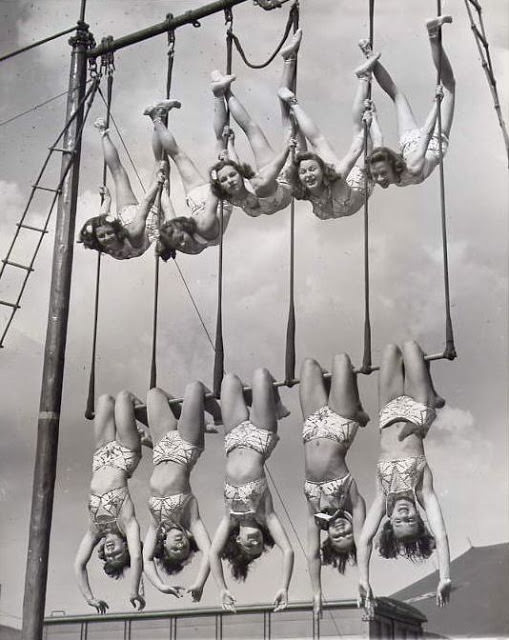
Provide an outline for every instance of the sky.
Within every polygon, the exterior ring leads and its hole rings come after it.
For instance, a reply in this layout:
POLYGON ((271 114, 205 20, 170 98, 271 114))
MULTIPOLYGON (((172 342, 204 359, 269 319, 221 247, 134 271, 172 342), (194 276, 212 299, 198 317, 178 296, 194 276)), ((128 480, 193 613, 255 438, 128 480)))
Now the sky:
MULTIPOLYGON (((444 30, 444 42, 457 78, 457 105, 445 170, 452 312, 458 359, 432 364, 436 386, 447 401, 425 443, 446 522, 453 558, 468 548, 508 541, 507 352, 507 155, 463 2, 442 3, 455 22, 444 30)), ((403 189, 376 190, 370 200, 371 314, 374 364, 386 343, 416 338, 429 353, 443 350, 444 313, 438 170, 424 184, 403 189)), ((51 236, 45 242, 0 358, 2 437, 0 444, 0 623, 20 627, 52 250, 51 236)), ((75 585, 72 568, 75 551, 87 524, 86 504, 93 448, 92 425, 83 418, 90 366, 95 254, 75 246, 46 610, 92 614, 75 585)), ((284 377, 284 347, 288 301, 288 211, 253 220, 236 209, 225 238, 223 311, 226 368, 248 381, 254 367, 267 366, 279 380, 284 377)), ((346 351, 358 365, 363 352, 363 215, 323 222, 312 216, 308 202, 296 203, 296 267, 297 367, 304 357, 315 357, 328 369, 333 354, 346 351)), ((67 90, 70 48, 65 37, 2 63, 0 67, 0 191, 3 205, 0 220, 0 255, 4 255, 47 151, 64 125, 65 96, 16 119, 11 118, 67 90)), ((367 4, 352 0, 301 0, 301 24, 304 34, 299 60, 298 97, 341 156, 351 140, 351 104, 357 82, 352 71, 362 60, 356 41, 368 35, 367 4)), ((150 362, 153 258, 150 250, 143 258, 123 262, 104 259, 96 380, 96 393, 116 393, 125 387, 143 398, 148 388, 150 362)), ((172 96, 182 101, 182 108, 171 120, 176 137, 204 174, 214 158, 209 71, 225 67, 224 20, 220 14, 178 30, 172 96)), ((383 0, 376 3, 375 48, 408 97, 421 123, 433 102, 436 79, 423 22, 437 10, 434 2, 383 0)), ((177 396, 195 378, 211 385, 213 351, 173 262, 161 266, 158 384, 177 396)), ((164 35, 117 52, 112 112, 145 186, 151 174, 150 122, 141 112, 165 93, 166 40, 164 35)), ((306 506, 302 493, 303 458, 297 388, 281 392, 293 414, 280 424, 281 440, 268 465, 293 527, 275 494, 275 503, 297 551, 290 600, 311 598, 303 552, 306 506)), ((4 0, 0 4, 2 54, 74 25, 79 16, 78 0, 4 0)), ((110 34, 117 38, 202 5, 198 0, 161 1, 89 0, 85 18, 97 41, 110 34)), ((279 56, 266 70, 252 71, 234 55, 235 89, 276 149, 283 141, 276 91, 282 66, 279 56)), ((376 374, 359 378, 360 394, 372 422, 358 434, 347 461, 368 504, 374 499, 374 476, 378 452, 376 374)), ((288 6, 268 13, 248 2, 234 9, 234 28, 250 59, 260 63, 272 53, 286 22, 288 6)), ((224 468, 222 435, 209 436, 191 481, 210 534, 221 518, 224 468)), ((105 110, 97 99, 84 132, 76 227, 98 212, 102 162, 99 137, 91 122, 105 110)), ((195 256, 180 256, 178 263, 210 333, 215 327, 217 248, 195 256)), ((508 118, 508 0, 485 3, 484 19, 504 114, 508 118)), ((372 583, 376 595, 389 595, 436 569, 434 558, 422 565, 377 559, 374 553, 372 583)), ((280 585, 270 563, 279 561, 277 550, 257 562, 246 584, 229 583, 241 604, 267 602, 280 585)), ((93 593, 109 602, 111 611, 129 611, 127 580, 118 584, 103 576, 98 559, 89 563, 93 593)), ((151 460, 146 454, 130 484, 142 532, 148 527, 147 499, 151 460)), ((357 571, 351 567, 345 577, 323 570, 325 599, 355 597, 357 571)), ((395 114, 389 99, 375 86, 373 92, 387 143, 396 146, 395 114)), ((147 610, 192 605, 161 594, 147 584, 147 610)), ((186 210, 176 170, 172 171, 172 193, 177 211, 186 210)), ((215 606, 219 596, 210 578, 201 602, 215 606)), ((143 193, 123 150, 121 154, 138 196, 143 193)), ((35 203, 34 222, 42 219, 48 201, 42 198, 35 203)), ((240 133, 236 136, 242 159, 253 160, 240 133)), ((184 585, 191 584, 196 562, 177 579, 184 585)), ((1 299, 12 299, 12 283, 1 283, 1 299)), ((57 163, 47 181, 56 185, 57 163)))

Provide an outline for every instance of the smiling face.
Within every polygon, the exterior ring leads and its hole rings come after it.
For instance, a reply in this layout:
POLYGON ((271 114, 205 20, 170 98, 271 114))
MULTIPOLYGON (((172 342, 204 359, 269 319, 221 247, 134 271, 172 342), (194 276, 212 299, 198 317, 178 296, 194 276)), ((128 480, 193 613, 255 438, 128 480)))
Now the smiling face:
POLYGON ((348 519, 346 517, 340 516, 330 522, 328 528, 328 537, 334 549, 339 552, 345 553, 352 549, 354 545, 353 528, 352 522, 348 519))
POLYGON ((174 560, 184 560, 189 556, 190 550, 190 542, 188 537, 185 532, 178 528, 174 528, 167 531, 164 545, 165 551, 168 557, 174 560))
POLYGON ((111 248, 115 246, 119 243, 116 233, 114 229, 110 224, 105 223, 95 228, 95 235, 98 242, 106 249, 111 248))
POLYGON ((263 534, 259 528, 251 526, 241 526, 236 540, 241 547, 244 553, 245 553, 251 557, 256 558, 262 554, 264 545, 263 542, 263 534))
POLYGON ((243 191, 244 185, 243 179, 239 172, 231 165, 226 165, 217 171, 217 182, 227 195, 234 195, 243 191))
POLYGON ((193 244, 193 239, 190 234, 174 224, 166 226, 161 234, 168 245, 174 249, 178 250, 182 250, 193 244))
POLYGON ((391 165, 388 161, 384 160, 379 160, 371 164, 369 169, 373 180, 384 189, 388 188, 392 184, 396 183, 396 177, 393 169, 391 165))
POLYGON ((301 183, 312 193, 320 190, 323 184, 323 173, 322 169, 317 161, 313 159, 306 159, 299 162, 298 172, 298 176, 301 183))
POLYGON ((125 558, 128 550, 126 541, 116 533, 108 533, 104 540, 104 556, 107 562, 113 560, 118 561, 125 558))
POLYGON ((395 502, 390 519, 394 535, 396 539, 409 541, 418 538, 420 526, 420 517, 417 509, 415 505, 411 500, 405 499, 400 499, 395 502))

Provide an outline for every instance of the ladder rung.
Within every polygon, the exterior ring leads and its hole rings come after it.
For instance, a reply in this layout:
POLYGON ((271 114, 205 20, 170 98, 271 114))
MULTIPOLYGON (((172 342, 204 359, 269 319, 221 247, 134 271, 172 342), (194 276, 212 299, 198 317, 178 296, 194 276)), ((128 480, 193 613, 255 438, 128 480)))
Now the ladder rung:
POLYGON ((56 147, 50 147, 48 148, 52 151, 62 152, 63 153, 74 154, 76 153, 74 149, 67 149, 56 147))
POLYGON ((39 233, 44 234, 48 233, 47 229, 38 228, 33 226, 22 223, 17 223, 16 226, 20 227, 18 228, 23 228, 39 232, 39 233))
POLYGON ((37 185, 32 185, 32 188, 46 191, 60 194, 61 193, 61 189, 56 189, 45 187, 44 187, 37 185))
POLYGON ((6 301, 0 300, 0 305, 8 306, 15 309, 19 309, 20 307, 19 305, 12 303, 6 301))
POLYGON ((34 271, 35 270, 31 267, 15 262, 3 259, 2 258, 1 262, 7 265, 23 269, 30 272, 34 271))

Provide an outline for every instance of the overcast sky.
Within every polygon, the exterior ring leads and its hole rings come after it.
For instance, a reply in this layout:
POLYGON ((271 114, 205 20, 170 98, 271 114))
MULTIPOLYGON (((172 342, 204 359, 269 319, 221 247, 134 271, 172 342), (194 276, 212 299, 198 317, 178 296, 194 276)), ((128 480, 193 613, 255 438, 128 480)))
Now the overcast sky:
MULTIPOLYGON (((444 29, 444 41, 457 78, 457 109, 445 165, 452 309, 458 360, 433 364, 437 387, 448 401, 425 442, 446 521, 453 558, 472 545, 488 545, 508 540, 507 451, 507 156, 463 2, 442 3, 455 22, 444 29)), ((429 353, 443 349, 444 317, 438 171, 421 186, 376 191, 371 199, 371 293, 374 364, 386 342, 417 338, 429 353)), ((53 242, 47 238, 0 359, 2 426, 0 450, 0 543, 0 623, 20 626, 40 387, 53 242)), ((268 366, 277 378, 284 378, 284 342, 288 297, 288 213, 252 219, 236 209, 225 240, 224 325, 226 368, 247 380, 255 367, 268 366)), ((95 254, 76 245, 46 609, 91 614, 74 583, 71 563, 87 522, 86 503, 93 447, 92 425, 83 418, 88 382, 95 265, 95 254)), ((361 363, 363 330, 362 214, 336 221, 321 221, 311 215, 309 203, 296 204, 296 275, 297 359, 312 355, 328 368, 333 354, 347 350, 355 363, 361 363)), ((3 257, 47 151, 64 124, 65 97, 4 125, 5 121, 67 89, 70 48, 64 38, 5 62, 0 66, 0 192, 2 196, 0 251, 3 257)), ((351 140, 351 104, 357 82, 351 71, 362 60, 356 41, 368 35, 367 4, 355 0, 301 0, 301 24, 304 34, 299 61, 298 96, 341 155, 351 140)), ((153 260, 151 250, 141 259, 122 262, 104 258, 96 390, 113 394, 125 387, 144 397, 149 379, 153 260)), ((220 14, 178 31, 172 95, 184 104, 171 118, 176 136, 204 173, 214 158, 209 72, 225 66, 224 19, 220 14)), ((375 48, 407 94, 421 122, 433 103, 435 76, 423 21, 436 11, 436 2, 380 0, 376 6, 375 48)), ((161 285, 158 384, 180 396, 187 382, 199 378, 211 384, 213 353, 173 262, 161 267, 161 285)), ((142 115, 144 107, 165 94, 165 35, 118 52, 112 112, 145 185, 151 173, 150 121, 142 115)), ((310 599, 304 556, 305 516, 300 413, 296 388, 282 393, 293 414, 280 425, 281 440, 268 465, 296 530, 287 527, 296 550, 296 568, 289 595, 292 600, 310 599)), ((2 54, 73 25, 79 16, 79 0, 0 0, 2 54)), ((108 34, 119 37, 201 5, 198 0, 162 1, 88 0, 86 19, 97 41, 108 34)), ((267 70, 251 71, 235 55, 236 91, 277 148, 282 139, 276 92, 282 65, 279 56, 267 70)), ((263 62, 275 48, 286 21, 288 7, 268 13, 248 2, 234 9, 235 28, 250 59, 263 62)), ((359 435, 349 455, 349 465, 368 504, 373 499, 375 466, 378 452, 376 376, 360 379, 361 397, 373 420, 359 435)), ((221 435, 207 437, 207 448, 193 474, 193 484, 208 531, 213 534, 222 512, 223 454, 221 435)), ((84 132, 77 227, 98 211, 102 161, 99 137, 91 122, 105 111, 98 99, 84 132)), ((211 334, 215 326, 217 250, 212 248, 199 256, 181 256, 178 262, 211 334)), ((506 120, 508 76, 508 1, 493 0, 485 5, 485 23, 506 120)), ((373 559, 373 585, 376 595, 388 595, 435 569, 434 559, 421 566, 373 559)), ((240 603, 266 602, 279 585, 272 563, 279 560, 277 550, 258 562, 246 585, 230 584, 240 603)), ((109 601, 112 612, 129 609, 127 585, 106 579, 96 558, 89 565, 94 594, 109 601)), ((148 526, 147 498, 151 459, 146 455, 130 484, 142 530, 148 526)), ((324 569, 324 594, 327 599, 355 597, 357 571, 349 569, 345 578, 324 569)), ((388 144, 397 142, 393 107, 387 97, 374 87, 374 96, 388 144)), ((191 605, 160 594, 147 584, 148 610, 191 605)), ((180 182, 174 170, 172 187, 177 211, 185 210, 180 182)), ((205 587, 203 604, 217 604, 217 593, 212 578, 205 587)), ((196 562, 177 579, 188 585, 197 568, 196 562)), ((237 137, 243 159, 252 160, 240 133, 237 137)), ((142 191, 122 150, 136 193, 142 191)), ((36 201, 36 219, 45 213, 45 200, 36 201)), ((0 296, 10 301, 12 294, 2 284, 0 296)))

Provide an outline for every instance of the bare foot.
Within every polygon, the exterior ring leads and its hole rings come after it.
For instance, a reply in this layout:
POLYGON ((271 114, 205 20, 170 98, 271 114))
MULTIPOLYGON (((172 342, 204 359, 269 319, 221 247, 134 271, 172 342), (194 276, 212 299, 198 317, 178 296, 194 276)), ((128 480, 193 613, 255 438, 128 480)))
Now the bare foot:
POLYGON ((171 109, 181 107, 180 101, 172 99, 163 100, 153 105, 148 106, 143 112, 143 115, 149 116, 153 120, 156 118, 161 118, 165 116, 171 109))
POLYGON ((278 91, 278 95, 281 100, 288 104, 296 104, 297 100, 295 95, 289 88, 285 87, 281 87, 278 91))
POLYGON ((105 119, 101 117, 98 117, 94 122, 94 127, 98 129, 101 135, 102 136, 103 136, 108 133, 108 131, 105 119))
POLYGON ((377 63, 381 55, 380 53, 369 56, 365 62, 355 69, 355 74, 359 79, 366 78, 370 78, 372 69, 377 63))
POLYGON ((221 74, 218 70, 211 71, 211 89, 214 96, 219 97, 224 96, 226 92, 230 89, 231 83, 236 79, 236 75, 225 75, 221 74))
POLYGON ((442 15, 444 16, 439 16, 435 18, 430 19, 426 21, 426 26, 428 33, 430 37, 437 37, 440 29, 444 24, 453 22, 452 16, 448 15, 442 15))
POLYGON ((302 29, 298 29, 294 34, 289 44, 284 47, 280 50, 281 55, 284 60, 295 59, 296 55, 299 50, 300 45, 302 37, 302 29))
POLYGON ((367 58, 371 57, 373 54, 372 48, 369 39, 363 39, 359 40, 358 45, 363 53, 367 58))
POLYGON ((206 423, 204 429, 205 433, 213 434, 217 434, 219 432, 215 423, 206 423))

